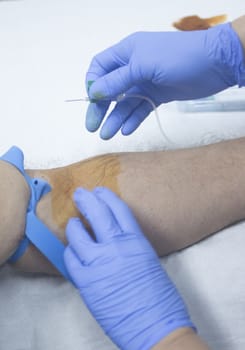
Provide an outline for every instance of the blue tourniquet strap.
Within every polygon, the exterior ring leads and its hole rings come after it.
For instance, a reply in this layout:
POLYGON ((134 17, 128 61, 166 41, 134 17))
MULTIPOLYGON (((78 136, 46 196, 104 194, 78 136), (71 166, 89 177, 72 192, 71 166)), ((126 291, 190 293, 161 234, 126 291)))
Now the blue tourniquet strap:
POLYGON ((22 151, 17 147, 13 145, 0 159, 9 163, 17 168, 21 172, 29 186, 31 193, 27 211, 25 235, 19 246, 13 255, 9 258, 8 262, 15 262, 23 255, 30 241, 35 245, 37 249, 41 251, 66 279, 70 279, 63 261, 63 255, 65 248, 63 244, 37 217, 35 213, 36 211, 36 206, 41 197, 51 191, 50 185, 45 181, 43 179, 31 178, 25 173, 24 166, 24 156, 22 151))
POLYGON ((64 251, 64 246, 62 242, 55 236, 50 231, 36 216, 32 210, 31 212, 27 213, 26 222, 26 231, 25 233, 28 238, 37 248, 42 254, 46 256, 49 260, 62 274, 65 278, 69 280, 70 278, 68 274, 65 266, 63 257, 64 251))

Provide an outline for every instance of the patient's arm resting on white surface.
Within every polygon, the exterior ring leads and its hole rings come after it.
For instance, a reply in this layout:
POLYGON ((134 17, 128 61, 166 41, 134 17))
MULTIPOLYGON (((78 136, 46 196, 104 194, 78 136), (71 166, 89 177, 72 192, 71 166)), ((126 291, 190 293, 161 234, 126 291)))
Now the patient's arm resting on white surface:
MULTIPOLYGON (((146 234, 160 256, 182 249, 233 223, 243 219, 245 211, 245 157, 245 137, 241 139, 226 141, 211 145, 196 148, 170 151, 110 154, 96 157, 60 168, 45 170, 31 170, 27 171, 31 177, 40 177, 46 179, 52 187, 52 191, 43 197, 38 204, 37 211, 39 218, 65 243, 65 228, 68 218, 78 214, 73 204, 72 195, 75 189, 80 186, 91 189, 97 186, 105 186, 110 188, 122 197, 132 209, 143 230, 146 234)), ((16 169, 1 161, 0 165, 1 187, 1 237, 0 258, 2 263, 17 247, 19 241, 24 234, 25 214, 29 198, 29 190, 22 176, 16 169)), ((30 244, 23 256, 15 263, 16 267, 25 271, 51 273, 58 273, 35 247, 30 244)))

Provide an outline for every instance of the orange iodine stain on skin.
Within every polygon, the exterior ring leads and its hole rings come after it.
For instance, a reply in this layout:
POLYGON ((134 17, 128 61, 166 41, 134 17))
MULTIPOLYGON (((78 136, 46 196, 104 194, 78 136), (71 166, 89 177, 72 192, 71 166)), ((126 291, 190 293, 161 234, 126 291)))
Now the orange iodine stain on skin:
MULTIPOLYGON (((29 175, 37 177, 41 177, 47 181, 52 187, 52 191, 41 199, 39 206, 39 217, 55 232, 62 237, 69 217, 80 216, 80 215, 74 204, 72 197, 74 192, 77 187, 83 187, 89 190, 91 190, 97 186, 104 186, 109 188, 120 195, 118 185, 118 175, 120 171, 120 164, 118 155, 114 154, 109 155, 99 156, 67 166, 60 168, 46 170, 34 171, 29 175)), ((82 218, 85 223, 86 224, 85 220, 82 218)))
POLYGON ((178 21, 173 23, 173 26, 177 29, 184 31, 203 30, 207 29, 214 26, 224 22, 227 20, 227 15, 223 14, 224 15, 220 15, 207 18, 202 18, 196 15, 184 17, 178 21))

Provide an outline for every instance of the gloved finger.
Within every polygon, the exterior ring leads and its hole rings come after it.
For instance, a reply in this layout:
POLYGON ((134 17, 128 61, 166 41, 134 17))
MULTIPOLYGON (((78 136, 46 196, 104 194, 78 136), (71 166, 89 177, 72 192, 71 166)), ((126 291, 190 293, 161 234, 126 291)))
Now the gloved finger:
POLYGON ((99 78, 107 74, 113 70, 121 66, 120 65, 111 54, 110 50, 112 49, 110 48, 109 48, 96 55, 92 60, 88 69, 85 80, 86 87, 88 93, 92 83, 99 78))
POLYGON ((66 234, 67 240, 71 243, 75 236, 77 240, 81 239, 82 242, 86 241, 88 243, 93 243, 94 241, 84 226, 81 220, 77 217, 72 217, 74 218, 70 218, 67 224, 66 229, 66 234))
POLYGON ((74 194, 74 200, 78 209, 79 209, 81 213, 88 221, 95 235, 96 239, 99 243, 108 241, 112 238, 118 235, 123 234, 111 210, 106 203, 100 200, 94 193, 78 187, 74 194))
POLYGON ((89 97, 96 100, 98 97, 102 98, 115 99, 121 94, 125 92, 135 85, 136 81, 134 81, 131 70, 129 64, 124 66, 120 67, 107 74, 106 74, 94 81, 89 90, 89 97))
POLYGON ((140 125, 153 110, 153 108, 151 104, 147 101, 143 101, 133 112, 127 119, 124 124, 121 131, 123 135, 129 135, 137 129, 140 125))
POLYGON ((87 231, 79 218, 71 218, 68 222, 67 226, 66 227, 66 236, 70 246, 73 248, 79 258, 81 263, 84 265, 89 265, 89 264, 95 257, 94 247, 96 244, 90 235, 87 231))
POLYGON ((94 56, 89 66, 86 76, 86 84, 87 88, 89 87, 91 82, 96 80, 104 75, 109 73, 122 66, 128 64, 129 60, 127 46, 123 44, 123 41, 120 42, 106 49, 94 56))
POLYGON ((122 231, 128 233, 141 233, 141 229, 131 210, 124 201, 119 198, 115 193, 108 189, 104 187, 96 187, 93 192, 104 202, 107 204, 107 205, 111 210, 118 223, 119 224, 122 231))
POLYGON ((104 123, 100 132, 100 135, 102 139, 107 140, 114 136, 122 126, 129 116, 133 114, 133 112, 142 102, 142 100, 138 98, 128 97, 127 99, 127 97, 120 102, 119 101, 115 107, 107 117, 106 121, 104 123))
POLYGON ((99 101, 101 102, 94 103, 90 103, 87 110, 86 115, 86 119, 85 124, 88 131, 93 132, 94 132, 99 128, 104 117, 110 104, 110 101, 99 101))
POLYGON ((81 262, 74 250, 74 249, 69 246, 67 246, 64 252, 64 261, 68 272, 75 284, 77 288, 80 288, 85 281, 86 273, 85 269, 86 269, 81 262))

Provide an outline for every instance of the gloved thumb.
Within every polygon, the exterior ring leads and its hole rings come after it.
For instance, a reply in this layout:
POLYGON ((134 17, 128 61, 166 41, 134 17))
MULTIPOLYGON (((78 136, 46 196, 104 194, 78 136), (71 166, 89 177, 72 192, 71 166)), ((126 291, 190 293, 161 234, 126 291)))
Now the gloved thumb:
POLYGON ((90 81, 90 85, 88 93, 91 100, 109 99, 114 100, 120 95, 124 93, 136 83, 132 78, 132 73, 131 75, 130 69, 128 65, 115 69, 115 70, 99 78, 92 83, 92 85, 90 81))

